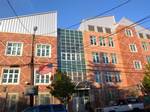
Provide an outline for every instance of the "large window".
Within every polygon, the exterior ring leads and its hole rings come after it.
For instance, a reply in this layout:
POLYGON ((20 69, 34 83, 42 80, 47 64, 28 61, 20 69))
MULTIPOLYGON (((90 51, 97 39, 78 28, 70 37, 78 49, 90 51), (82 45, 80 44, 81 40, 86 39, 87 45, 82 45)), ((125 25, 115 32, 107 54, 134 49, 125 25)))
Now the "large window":
POLYGON ((95 63, 99 63, 100 62, 99 55, 98 53, 94 52, 93 54, 92 52, 93 58, 93 62, 95 63))
POLYGON ((51 77, 51 73, 45 74, 43 75, 42 73, 42 75, 37 72, 37 68, 35 71, 35 77, 34 75, 35 79, 35 84, 38 85, 46 85, 51 83, 50 79, 51 77))
POLYGON ((129 37, 133 36, 132 32, 133 31, 129 29, 125 29, 125 35, 129 37))
POLYGON ((96 45, 96 37, 94 36, 90 36, 90 44, 92 45, 96 45))
POLYGON ((117 57, 115 53, 111 53, 111 60, 113 64, 117 64, 117 57))
POLYGON ((61 59, 64 61, 81 61, 81 53, 68 53, 62 52, 61 55, 61 59))
POLYGON ((7 112, 17 112, 17 104, 18 98, 19 98, 17 93, 9 93, 7 97, 8 97, 7 100, 7 112))
POLYGON ((137 49, 136 44, 131 44, 129 45, 130 47, 130 51, 133 52, 137 52, 137 49))
POLYGON ((133 61, 134 67, 134 68, 138 70, 138 69, 142 69, 141 61, 137 60, 135 60, 133 61))
POLYGON ((3 70, 2 83, 5 84, 18 84, 19 82, 20 73, 20 69, 18 68, 4 68, 3 70))
POLYGON ((114 42, 112 37, 109 37, 108 39, 108 43, 109 47, 114 47, 114 42))
POLYGON ((100 46, 105 46, 106 45, 105 40, 105 38, 104 37, 100 37, 99 40, 100 44, 99 42, 100 46))
POLYGON ((105 81, 108 82, 121 82, 120 73, 118 72, 106 72, 105 75, 105 81))
POLYGON ((101 73, 99 71, 95 71, 94 74, 95 76, 95 80, 97 83, 101 83, 101 73))
POLYGON ((102 53, 102 55, 103 63, 108 64, 109 63, 108 54, 106 53, 102 53))
POLYGON ((19 42, 8 42, 7 44, 6 51, 6 55, 11 56, 21 56, 22 55, 22 51, 23 43, 19 42))
POLYGON ((35 102, 37 105, 44 104, 42 105, 47 104, 53 104, 53 102, 54 98, 49 94, 51 93, 39 93, 38 96, 35 97, 35 102))
POLYGON ((142 42, 142 48, 145 50, 143 51, 148 51, 148 43, 144 42, 142 42))
POLYGON ((37 44, 36 47, 36 56, 43 57, 51 57, 51 46, 48 44, 37 44))

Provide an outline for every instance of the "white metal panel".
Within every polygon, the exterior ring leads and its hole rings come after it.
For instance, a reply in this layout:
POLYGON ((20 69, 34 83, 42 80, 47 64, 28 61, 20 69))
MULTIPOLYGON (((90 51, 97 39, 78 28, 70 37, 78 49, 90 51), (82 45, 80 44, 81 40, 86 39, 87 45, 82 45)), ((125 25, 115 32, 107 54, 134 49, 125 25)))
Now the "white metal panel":
POLYGON ((79 30, 83 31, 85 31, 83 30, 88 31, 88 25, 92 25, 96 27, 99 26, 104 27, 108 27, 112 29, 114 29, 114 25, 116 24, 114 16, 107 16, 103 17, 99 17, 91 19, 83 20, 80 25, 79 28, 79 30))
POLYGON ((53 36, 57 37, 57 12, 53 11, 54 12, 49 12, 37 14, 24 16, 19 16, 19 20, 17 17, 2 19, 0 21, 1 25, 0 23, 0 32, 8 32, 17 33, 28 34, 32 34, 33 32, 34 25, 35 26, 39 27, 38 28, 36 32, 37 35, 53 36))

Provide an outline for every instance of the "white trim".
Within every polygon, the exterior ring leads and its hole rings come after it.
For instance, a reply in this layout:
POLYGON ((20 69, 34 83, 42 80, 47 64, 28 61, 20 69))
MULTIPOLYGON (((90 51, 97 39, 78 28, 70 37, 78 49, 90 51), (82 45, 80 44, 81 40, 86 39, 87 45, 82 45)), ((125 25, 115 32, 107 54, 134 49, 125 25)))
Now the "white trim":
MULTIPOLYGON (((49 83, 44 83, 46 82, 42 83, 36 83, 36 74, 37 76, 36 72, 38 69, 39 68, 35 68, 34 71, 34 85, 47 85, 51 84, 51 79, 50 81, 52 74, 50 71, 48 74, 44 74, 43 76, 44 76, 48 75, 49 77, 49 83)), ((43 75, 37 74, 41 77, 43 75)), ((41 78, 38 79, 41 80, 41 78)))
POLYGON ((10 68, 8 67, 3 67, 2 70, 1 80, 0 80, 2 85, 18 85, 20 82, 20 80, 21 68, 17 67, 10 68), (5 83, 2 82, 3 78, 3 73, 4 69, 10 70, 11 69, 18 69, 18 78, 17 83, 7 83, 9 82, 5 83))
POLYGON ((133 44, 129 44, 130 53, 131 52, 138 52, 136 45, 136 44, 133 43, 133 44), (133 46, 134 45, 135 49, 135 51, 132 51, 131 49, 131 45, 133 46))
MULTIPOLYGON (((36 46, 34 50, 35 50, 35 55, 36 57, 45 58, 51 58, 51 56, 52 50, 51 52, 52 48, 52 45, 51 44, 43 43, 36 43, 36 46), (39 45, 43 46, 41 45, 48 46, 49 46, 49 56, 37 56, 37 46, 39 45)), ((40 50, 40 52, 41 52, 41 51, 40 50)))
POLYGON ((141 70, 142 69, 142 65, 140 60, 133 60, 133 65, 136 71, 137 70, 141 70), (140 67, 141 68, 136 68, 135 63, 135 62, 139 62, 138 63, 140 67))
POLYGON ((124 31, 125 35, 128 37, 133 37, 133 33, 131 29, 127 29, 127 27, 124 31), (131 35, 128 35, 128 33, 129 31, 131 35))
MULTIPOLYGON (((12 41, 7 41, 5 49, 5 55, 8 56, 22 56, 23 52, 23 46, 24 42, 12 41), (20 55, 17 55, 7 54, 8 43, 12 43, 13 44, 14 43, 21 44, 20 55)), ((16 52, 17 52, 17 51, 16 50, 16 52)))

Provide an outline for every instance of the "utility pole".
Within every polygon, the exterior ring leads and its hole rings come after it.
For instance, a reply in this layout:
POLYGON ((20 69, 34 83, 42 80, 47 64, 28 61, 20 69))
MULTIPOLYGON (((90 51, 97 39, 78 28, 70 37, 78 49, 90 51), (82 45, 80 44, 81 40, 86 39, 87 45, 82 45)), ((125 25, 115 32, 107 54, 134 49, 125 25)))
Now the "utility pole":
MULTIPOLYGON (((31 65, 30 63, 31 71, 31 76, 30 85, 31 87, 34 86, 34 50, 35 38, 35 34, 37 30, 37 26, 34 26, 33 31, 34 31, 32 37, 32 45, 31 43, 32 47, 31 52, 32 50, 31 59, 31 65)), ((30 96, 30 106, 32 107, 34 104, 34 96, 32 93, 30 96)))

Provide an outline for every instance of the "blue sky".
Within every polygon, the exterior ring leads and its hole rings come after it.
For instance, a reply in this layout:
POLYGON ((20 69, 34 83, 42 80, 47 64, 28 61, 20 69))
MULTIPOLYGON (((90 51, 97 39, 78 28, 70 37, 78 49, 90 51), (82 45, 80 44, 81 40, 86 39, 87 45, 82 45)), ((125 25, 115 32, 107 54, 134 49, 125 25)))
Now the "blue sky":
MULTIPOLYGON (((101 13, 118 5, 128 0, 9 0, 12 5, 17 13, 19 15, 23 15, 35 13, 45 12, 50 11, 54 11, 54 10, 58 12, 58 27, 63 28, 65 28, 79 22, 83 19, 87 18, 92 17, 101 13)), ((123 6, 104 15, 105 16, 110 15, 114 15, 116 19, 116 21, 119 21, 122 17, 126 17, 134 21, 136 21, 148 15, 150 15, 150 0, 131 0, 129 3, 123 6)), ((8 5, 6 1, 7 0, 0 0, 0 18, 3 18, 15 16, 15 15, 11 9, 8 5)), ((150 27, 150 22, 147 22, 143 24, 142 25, 146 27, 150 27)))

